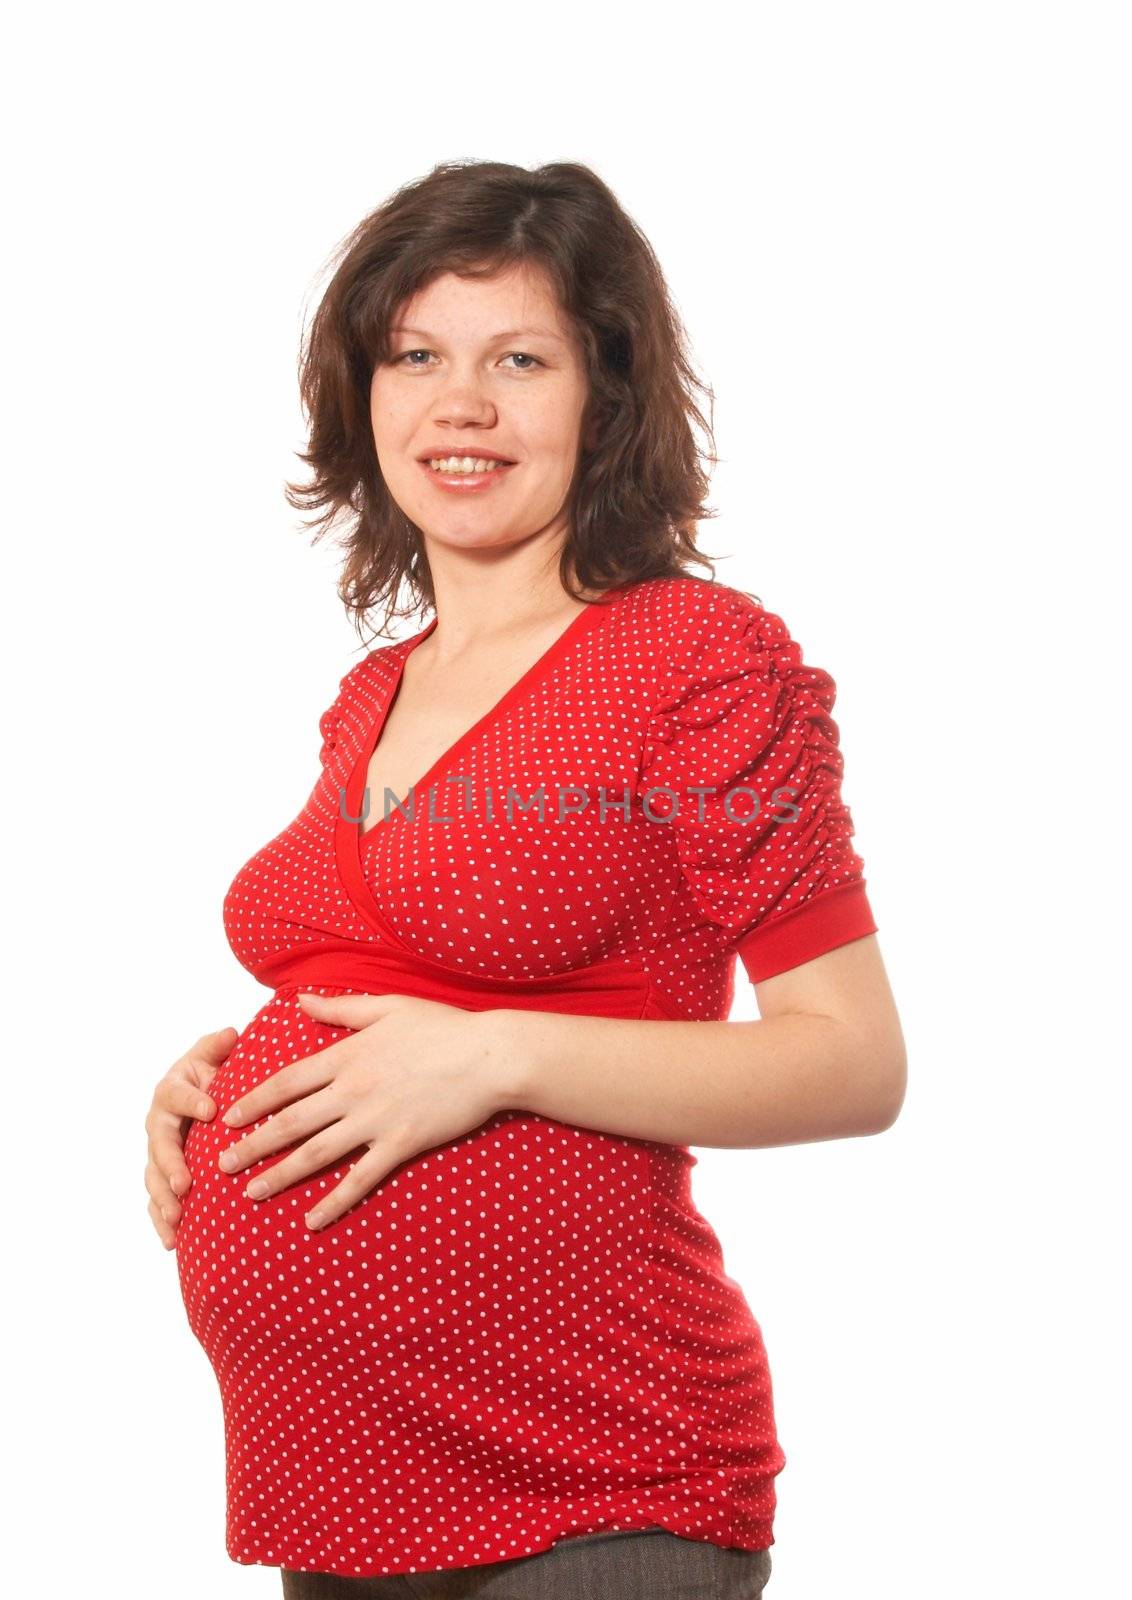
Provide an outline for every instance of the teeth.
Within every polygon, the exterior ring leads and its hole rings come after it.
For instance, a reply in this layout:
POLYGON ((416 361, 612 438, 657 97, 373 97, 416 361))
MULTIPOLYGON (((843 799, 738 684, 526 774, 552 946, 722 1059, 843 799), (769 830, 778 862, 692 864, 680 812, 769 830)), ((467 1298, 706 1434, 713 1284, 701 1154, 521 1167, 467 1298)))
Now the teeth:
POLYGON ((475 457, 434 458, 428 463, 433 470, 446 473, 463 473, 488 472, 509 464, 475 457))

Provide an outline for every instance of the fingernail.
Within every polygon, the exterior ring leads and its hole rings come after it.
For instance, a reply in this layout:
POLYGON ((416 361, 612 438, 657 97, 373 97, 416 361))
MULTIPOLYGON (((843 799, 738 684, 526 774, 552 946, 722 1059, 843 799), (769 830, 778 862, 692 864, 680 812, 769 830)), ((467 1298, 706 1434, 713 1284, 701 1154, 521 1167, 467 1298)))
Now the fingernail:
POLYGON ((198 1102, 197 1109, 197 1116, 200 1118, 206 1118, 210 1115, 211 1109, 211 1105, 209 1101, 203 1099, 198 1102))
POLYGON ((238 1125, 242 1119, 242 1115, 239 1107, 233 1106, 223 1114, 223 1120, 230 1126, 238 1125))
POLYGON ((313 1229, 319 1227, 325 1219, 322 1213, 315 1211, 307 1215, 305 1219, 307 1226, 313 1229))
POLYGON ((269 1186, 265 1179, 260 1178, 253 1181, 249 1186, 246 1192, 251 1198, 260 1198, 267 1194, 269 1186))

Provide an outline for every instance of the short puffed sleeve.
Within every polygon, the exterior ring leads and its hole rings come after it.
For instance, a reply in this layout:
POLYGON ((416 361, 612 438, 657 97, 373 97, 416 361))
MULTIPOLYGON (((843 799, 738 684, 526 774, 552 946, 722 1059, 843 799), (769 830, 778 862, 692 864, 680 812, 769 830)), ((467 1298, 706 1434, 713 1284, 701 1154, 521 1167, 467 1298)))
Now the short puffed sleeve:
POLYGON ((725 929, 752 982, 762 981, 877 930, 866 894, 863 859, 853 848, 854 822, 841 794, 844 761, 833 711, 837 687, 828 672, 808 664, 782 619, 740 591, 724 588, 678 641, 664 691, 649 719, 640 772, 640 792, 653 816, 674 829, 681 873, 704 919, 725 929))

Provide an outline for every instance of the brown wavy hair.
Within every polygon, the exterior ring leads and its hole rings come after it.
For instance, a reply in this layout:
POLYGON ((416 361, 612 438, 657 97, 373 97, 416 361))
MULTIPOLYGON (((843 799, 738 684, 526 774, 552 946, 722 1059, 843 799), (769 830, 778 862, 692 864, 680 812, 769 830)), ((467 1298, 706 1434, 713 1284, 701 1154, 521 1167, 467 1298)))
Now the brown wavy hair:
POLYGON ((338 592, 359 633, 369 611, 383 607, 382 635, 392 620, 436 604, 422 533, 391 498, 379 469, 370 416, 370 387, 375 366, 392 355, 388 329, 403 302, 445 272, 483 278, 522 261, 544 268, 582 344, 589 391, 581 434, 596 422, 597 447, 582 454, 569 499, 569 527, 558 569, 568 593, 661 576, 690 576, 688 562, 714 569, 713 560, 696 548, 697 523, 717 514, 704 504, 709 485, 705 463, 717 463, 712 427, 696 404, 695 393, 715 397, 690 366, 686 334, 650 243, 603 181, 583 163, 559 162, 532 169, 487 160, 437 164, 426 176, 402 186, 346 236, 329 258, 332 276, 302 341, 298 382, 309 434, 307 450, 295 453, 313 472, 312 483, 284 487, 294 510, 327 509, 312 522, 316 543, 343 515, 349 522, 338 592), (701 452, 692 425, 703 432, 711 448, 701 452))

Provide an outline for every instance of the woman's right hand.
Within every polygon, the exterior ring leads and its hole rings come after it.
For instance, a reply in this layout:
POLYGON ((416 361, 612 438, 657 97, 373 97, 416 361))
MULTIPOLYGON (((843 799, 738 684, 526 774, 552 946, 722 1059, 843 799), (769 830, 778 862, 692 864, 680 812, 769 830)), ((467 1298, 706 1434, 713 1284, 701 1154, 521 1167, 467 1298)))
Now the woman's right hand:
POLYGON ((217 1107, 207 1092, 215 1073, 239 1040, 238 1030, 230 1027, 202 1037, 195 1046, 174 1064, 159 1082, 145 1121, 148 1143, 145 1185, 150 1197, 148 1210, 154 1225, 167 1250, 175 1247, 175 1229, 182 1210, 178 1196, 187 1192, 192 1180, 182 1153, 187 1121, 211 1119, 217 1107))

